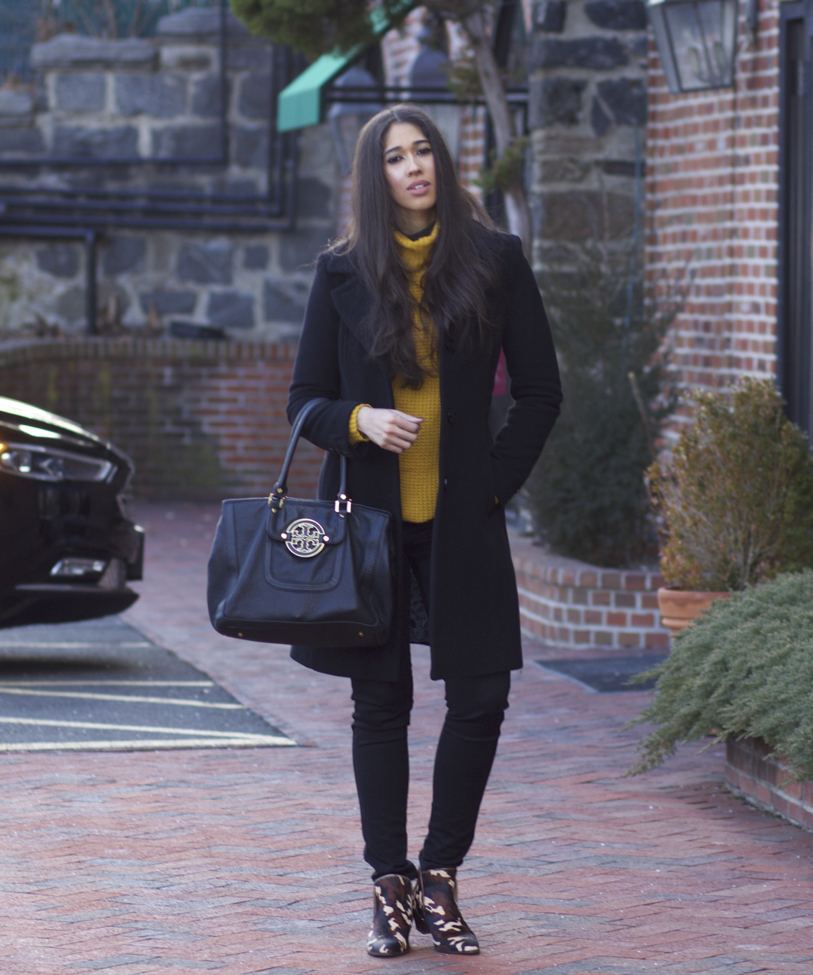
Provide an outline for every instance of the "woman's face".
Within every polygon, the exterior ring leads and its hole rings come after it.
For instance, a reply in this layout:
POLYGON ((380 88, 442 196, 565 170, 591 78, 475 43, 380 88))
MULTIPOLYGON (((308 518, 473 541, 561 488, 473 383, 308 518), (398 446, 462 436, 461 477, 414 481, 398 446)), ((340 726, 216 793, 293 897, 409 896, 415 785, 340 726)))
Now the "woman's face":
POLYGON ((390 192, 401 227, 408 232, 416 232, 427 226, 435 216, 436 197, 435 163, 431 145, 421 129, 411 123, 393 123, 387 131, 384 141, 384 170, 390 192))

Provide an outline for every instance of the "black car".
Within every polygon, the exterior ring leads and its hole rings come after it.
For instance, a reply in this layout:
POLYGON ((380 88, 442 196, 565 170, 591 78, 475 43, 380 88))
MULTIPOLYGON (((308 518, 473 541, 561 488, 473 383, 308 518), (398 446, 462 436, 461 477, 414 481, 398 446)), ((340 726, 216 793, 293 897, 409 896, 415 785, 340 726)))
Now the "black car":
POLYGON ((117 448, 71 421, 19 401, 0 397, 0 627, 47 622, 67 622, 119 613, 134 603, 138 596, 125 582, 142 578, 144 531, 125 516, 122 496, 134 472, 131 460, 117 448))

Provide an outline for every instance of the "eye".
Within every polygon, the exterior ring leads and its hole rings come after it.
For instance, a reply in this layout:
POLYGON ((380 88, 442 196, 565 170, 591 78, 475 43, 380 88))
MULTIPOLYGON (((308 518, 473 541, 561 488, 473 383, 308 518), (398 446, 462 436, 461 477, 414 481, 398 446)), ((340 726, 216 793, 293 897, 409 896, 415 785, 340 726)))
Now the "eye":
POLYGON ((397 163, 403 159, 403 155, 394 155, 386 158, 386 163, 391 165, 397 163))
POLYGON ((424 146, 419 149, 417 153, 418 155, 422 155, 431 154, 432 150, 430 146, 424 146))

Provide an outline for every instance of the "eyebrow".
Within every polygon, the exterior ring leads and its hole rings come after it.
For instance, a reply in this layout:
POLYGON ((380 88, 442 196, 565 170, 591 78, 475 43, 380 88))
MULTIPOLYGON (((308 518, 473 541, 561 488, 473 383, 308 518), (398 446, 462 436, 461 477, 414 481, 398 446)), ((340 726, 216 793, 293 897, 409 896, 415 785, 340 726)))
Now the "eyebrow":
MULTIPOLYGON (((397 150, 401 150, 403 147, 399 145, 388 148, 384 151, 384 155, 397 150)), ((424 139, 415 140, 412 144, 413 147, 421 144, 422 143, 429 143, 428 139, 424 138, 424 139)))

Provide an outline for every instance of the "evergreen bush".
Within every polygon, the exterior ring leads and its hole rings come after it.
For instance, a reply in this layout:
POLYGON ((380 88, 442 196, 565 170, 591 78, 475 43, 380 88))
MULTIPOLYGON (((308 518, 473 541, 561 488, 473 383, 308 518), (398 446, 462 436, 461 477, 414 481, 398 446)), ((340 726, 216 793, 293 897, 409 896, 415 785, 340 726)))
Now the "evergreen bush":
POLYGON ((685 425, 668 465, 653 463, 648 472, 665 542, 661 552, 661 570, 669 587, 690 590, 739 590, 786 572, 813 566, 813 460, 806 437, 783 413, 782 402, 772 381, 743 378, 734 386, 719 392, 696 391, 693 395, 695 422, 685 425))
MULTIPOLYGON (((116 39, 132 36, 154 36, 159 18, 190 7, 215 7, 219 0, 43 0, 39 3, 33 3, 29 0, 21 0, 20 7, 25 7, 25 15, 36 21, 35 29, 38 41, 44 41, 66 30, 92 36, 116 39)), ((0 27, 7 17, 12 16, 19 0, 1 0, 0 27)))
MULTIPOLYGON (((371 5, 367 0, 231 0, 231 7, 236 16, 243 21, 252 33, 273 38, 276 43, 285 44, 314 58, 334 50, 348 51, 360 44, 366 46, 375 42, 376 36, 369 18, 371 5)), ((381 8, 393 27, 401 23, 409 10, 401 0, 379 0, 376 6, 381 8)))
POLYGON ((612 255, 602 247, 584 248, 573 272, 543 274, 540 283, 561 367, 564 398, 561 414, 524 492, 539 540, 557 553, 601 566, 621 567, 658 553, 644 476, 663 426, 676 404, 676 397, 669 385, 664 339, 677 310, 674 295, 657 309, 653 301, 644 301, 642 282, 637 276, 630 287, 630 255, 612 255), (630 379, 633 373, 641 405, 630 379))
POLYGON ((675 640, 673 651, 663 664, 636 679, 658 678, 653 702, 633 724, 646 721, 660 725, 640 745, 640 757, 629 773, 637 774, 653 768, 674 752, 677 744, 713 735, 713 743, 729 738, 762 738, 804 778, 813 778, 813 571, 783 574, 774 580, 716 602, 675 640))

